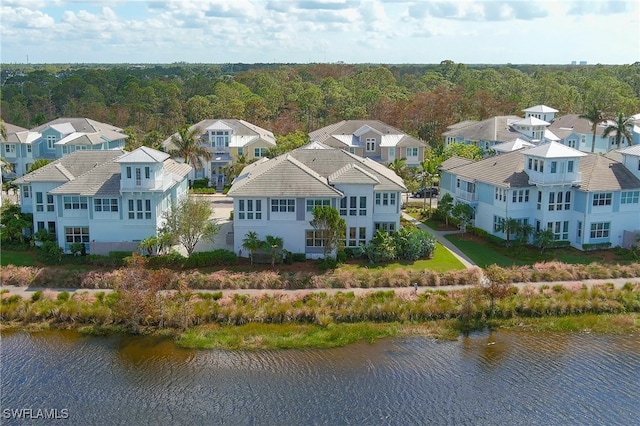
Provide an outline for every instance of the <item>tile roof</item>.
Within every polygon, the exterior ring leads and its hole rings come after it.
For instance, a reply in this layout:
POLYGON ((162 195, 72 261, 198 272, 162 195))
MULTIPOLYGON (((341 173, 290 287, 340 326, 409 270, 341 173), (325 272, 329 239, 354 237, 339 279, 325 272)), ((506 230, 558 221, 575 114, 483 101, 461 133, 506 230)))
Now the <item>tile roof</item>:
POLYGON ((455 156, 453 156, 443 162, 440 166, 440 169, 445 170, 450 170, 452 169, 460 166, 469 164, 474 163, 474 160, 469 159, 455 156))
MULTIPOLYGON (((589 120, 580 118, 578 114, 568 114, 563 116, 555 118, 550 124, 549 129, 555 134, 564 139, 572 133, 592 135, 591 123, 589 120)), ((602 134, 601 130, 598 134, 602 134)))
POLYGON ((547 122, 538 118, 530 116, 524 119, 522 119, 512 123, 513 124, 521 125, 536 126, 548 126, 550 123, 547 122))
MULTIPOLYGON (((205 119, 191 126, 190 129, 199 128, 198 136, 202 138, 207 133, 207 129, 216 130, 233 130, 229 146, 232 147, 244 147, 261 139, 268 144, 274 146, 276 145, 276 139, 272 132, 250 123, 243 120, 233 119, 205 119)), ((177 132, 161 142, 164 149, 168 151, 175 148, 171 140, 173 136, 178 136, 177 132)))
MULTIPOLYGON (((524 154, 526 150, 520 150, 488 158, 467 164, 456 165, 448 160, 443 163, 442 170, 448 171, 464 179, 483 182, 498 186, 514 188, 515 187, 530 187, 528 175, 524 171, 524 154)), ((588 153, 579 159, 579 170, 581 177, 580 190, 592 192, 597 191, 610 191, 631 189, 640 190, 640 179, 636 178, 623 164, 601 155, 588 153)))
POLYGON ((500 152, 509 152, 529 147, 533 147, 535 145, 519 138, 513 141, 497 144, 492 147, 493 150, 500 152))
POLYGON ((616 151, 622 154, 627 155, 640 156, 640 145, 633 145, 626 148, 618 150, 616 151))
POLYGON ((472 122, 467 125, 450 126, 451 130, 443 132, 443 136, 447 136, 459 138, 466 140, 479 141, 489 141, 508 142, 514 140, 519 137, 523 138, 522 134, 512 129, 511 124, 523 118, 513 115, 508 116, 498 116, 486 119, 479 122, 472 122))
POLYGON ((124 150, 81 150, 73 153, 46 165, 13 181, 18 184, 34 182, 65 182, 73 180, 79 176, 102 164, 113 161, 124 154, 124 150))
POLYGON ((281 196, 286 195, 298 197, 318 196, 331 197, 342 196, 340 191, 332 187, 330 183, 375 184, 375 190, 407 191, 401 178, 388 168, 370 159, 356 156, 343 150, 333 149, 307 149, 303 147, 271 159, 264 159, 246 166, 241 173, 234 181, 228 195, 233 196, 281 196))
POLYGON ((328 144, 333 140, 337 141, 348 146, 362 146, 363 142, 356 136, 370 129, 381 135, 381 146, 398 146, 397 143, 403 143, 403 146, 426 146, 426 143, 410 136, 400 130, 378 120, 344 120, 313 131, 309 133, 311 140, 323 143, 328 144))
POLYGON ((64 134, 68 134, 74 132, 94 133, 100 131, 112 131, 121 133, 124 138, 127 135, 122 134, 122 129, 110 124, 98 122, 94 120, 86 118, 67 118, 63 117, 51 121, 40 126, 36 127, 30 130, 41 133, 44 130, 50 127, 58 128, 64 130, 64 134))

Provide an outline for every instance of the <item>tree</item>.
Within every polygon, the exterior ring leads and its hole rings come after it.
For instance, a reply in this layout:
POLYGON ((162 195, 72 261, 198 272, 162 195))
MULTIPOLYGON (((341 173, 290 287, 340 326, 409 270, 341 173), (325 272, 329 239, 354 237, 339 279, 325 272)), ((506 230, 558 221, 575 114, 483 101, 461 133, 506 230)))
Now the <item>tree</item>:
POLYGON ((511 286, 503 269, 495 264, 492 264, 485 270, 478 284, 479 287, 482 293, 488 297, 490 301, 490 318, 494 313, 495 300, 503 298, 507 296, 511 293, 511 286))
POLYGON ((536 232, 535 237, 535 243, 541 250, 542 253, 544 250, 552 245, 554 240, 554 234, 552 229, 548 228, 546 229, 542 229, 536 232))
POLYGON ((339 244, 344 238, 346 227, 346 223, 344 218, 340 217, 338 209, 328 206, 315 206, 312 211, 314 218, 309 224, 313 227, 320 239, 323 247, 324 258, 327 259, 333 251, 337 249, 339 244))
POLYGON ((158 247, 159 245, 159 240, 157 236, 152 236, 145 239, 144 239, 138 244, 138 248, 143 251, 146 252, 147 256, 151 256, 158 247))
POLYGON ((525 243, 525 244, 529 242, 529 240, 530 236, 534 234, 534 226, 528 223, 522 223, 518 231, 518 237, 521 242, 525 243))
POLYGON ((458 225, 463 235, 466 231, 467 227, 471 221, 473 214, 473 208, 465 203, 456 203, 452 210, 452 215, 459 223, 458 225))
MULTIPOLYGON (((422 179, 423 187, 433 187, 434 179, 437 175, 438 167, 441 163, 438 157, 434 155, 432 150, 430 154, 423 162, 420 163, 421 167, 421 175, 422 179)), ((429 198, 430 210, 432 207, 432 202, 433 198, 431 195, 429 198)), ((423 201, 423 208, 426 208, 426 196, 423 201)))
POLYGON ((30 234, 33 227, 33 217, 31 213, 22 213, 19 205, 9 202, 3 204, 0 213, 1 221, 0 234, 2 242, 15 243, 23 244, 25 241, 25 234, 30 234))
POLYGON ((390 261, 396 259, 397 255, 396 244, 394 236, 389 233, 379 229, 376 232, 373 238, 363 247, 363 251, 371 263, 390 261))
POLYGON ((590 121, 592 133, 592 137, 591 152, 593 153, 595 149, 595 140, 597 132, 597 125, 605 120, 604 114, 601 108, 597 104, 592 104, 585 113, 578 116, 581 118, 586 119, 590 121))
POLYGON ((442 161, 454 156, 474 160, 478 160, 483 158, 483 150, 481 147, 473 145, 461 143, 451 143, 443 150, 442 155, 442 161))
POLYGON ((200 132, 198 127, 188 128, 190 127, 187 124, 171 137, 171 143, 176 147, 168 152, 172 157, 176 157, 184 159, 185 163, 191 165, 196 169, 201 169, 203 166, 203 161, 211 161, 213 154, 210 148, 199 143, 198 136, 200 132))
POLYGON ((295 132, 292 132, 285 135, 278 135, 276 138, 276 146, 271 148, 267 150, 266 157, 272 158, 295 149, 303 146, 309 143, 310 141, 308 134, 300 130, 296 130, 295 132))
POLYGON ((224 167, 224 173, 226 177, 226 182, 231 183, 235 177, 236 177, 241 173, 245 166, 246 166, 252 162, 246 160, 248 159, 245 157, 247 156, 241 155, 233 159, 231 163, 224 167))
POLYGON ((242 247, 248 251, 250 255, 250 261, 253 266, 254 260, 254 253, 258 250, 263 246, 263 242, 259 239, 257 233, 253 231, 249 231, 245 236, 242 242, 242 247))
POLYGON ((506 238, 506 246, 509 247, 510 245, 510 235, 517 234, 521 227, 520 223, 516 219, 510 218, 501 218, 499 222, 496 230, 505 234, 506 238))
POLYGON ((446 226, 448 226, 448 222, 449 218, 452 214, 453 209, 454 205, 454 199, 449 193, 445 193, 439 201, 438 205, 437 210, 439 210, 444 217, 446 226))
MULTIPOLYGON (((388 168, 394 172, 400 177, 404 180, 407 178, 407 163, 406 158, 395 158, 392 162, 387 165, 388 168)), ((407 192, 406 197, 406 202, 408 202, 409 195, 407 192)))
POLYGON ((0 137, 2 137, 2 140, 6 141, 7 139, 7 132, 4 120, 0 120, 0 137))
POLYGON ((40 168, 45 166, 51 162, 51 160, 49 159, 37 159, 31 165, 27 171, 27 173, 30 173, 40 168))
POLYGON ((207 239, 212 241, 221 228, 210 217, 213 213, 208 201, 186 197, 177 204, 172 205, 163 215, 164 225, 158 230, 159 234, 165 234, 169 235, 177 242, 183 245, 190 256, 194 250, 197 243, 202 239, 207 239))
POLYGON ((269 252, 271 256, 271 264, 273 268, 275 265, 275 261, 277 252, 282 249, 283 245, 283 238, 270 235, 267 235, 263 244, 265 251, 269 252))
POLYGON ((617 148, 620 149, 622 140, 626 138, 630 146, 633 144, 633 137, 631 129, 632 129, 634 122, 633 117, 625 117, 623 113, 619 113, 616 119, 612 123, 607 125, 604 130, 602 136, 607 139, 612 132, 615 133, 615 137, 617 148))

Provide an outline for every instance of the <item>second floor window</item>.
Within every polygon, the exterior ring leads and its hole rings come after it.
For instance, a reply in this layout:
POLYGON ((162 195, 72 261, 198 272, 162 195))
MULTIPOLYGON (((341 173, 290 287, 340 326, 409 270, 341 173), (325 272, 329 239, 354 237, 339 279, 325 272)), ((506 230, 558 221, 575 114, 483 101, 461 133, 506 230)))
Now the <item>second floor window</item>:
POLYGON ((44 207, 43 194, 42 192, 37 192, 35 193, 36 197, 36 211, 40 212, 44 211, 44 207))
POLYGON ((308 212, 312 212, 315 206, 330 206, 330 200, 328 199, 307 199, 306 202, 306 211, 308 212))
POLYGON ((621 204, 635 204, 639 203, 640 191, 625 191, 621 193, 621 204))
POLYGON ((529 202, 529 190, 527 189, 525 190, 513 190, 512 193, 512 202, 514 203, 518 202, 519 203, 525 202, 529 202))
POLYGON ((271 211, 274 212, 287 213, 291 213, 295 212, 295 199, 271 199, 271 211))
POLYGON ((56 137, 52 135, 48 135, 50 136, 47 136, 47 147, 49 150, 53 150, 54 149, 54 145, 56 141, 56 137))
POLYGON ((396 193, 393 193, 383 192, 381 193, 376 193, 375 196, 375 204, 384 206, 391 205, 396 205, 396 193))
POLYGON ((259 158, 263 157, 266 153, 267 149, 262 147, 257 147, 259 148, 254 148, 254 157, 259 158))
POLYGON ((376 139, 374 138, 367 138, 366 141, 366 150, 367 152, 371 152, 376 150, 376 139))
POLYGON ((16 149, 15 144, 5 144, 5 150, 6 154, 15 154, 16 149))
POLYGON ((51 195, 47 194, 47 210, 48 212, 52 212, 55 210, 54 205, 54 199, 53 195, 51 195))
POLYGON ((152 219, 151 204, 151 200, 143 200, 140 199, 136 200, 128 200, 128 219, 152 219))
POLYGON ((107 198, 101 199, 99 198, 94 200, 94 210, 97 212, 118 212, 118 199, 114 198, 111 199, 107 198))
POLYGON ((64 210, 87 210, 87 197, 71 196, 63 196, 64 210))
POLYGON ((595 206, 608 206, 612 204, 612 193, 597 193, 593 195, 593 201, 592 205, 595 206))
POLYGON ((571 206, 571 191, 566 191, 565 193, 561 192, 549 192, 549 202, 548 211, 559 211, 564 210, 570 210, 571 206))
POLYGON ((263 200, 257 200, 250 199, 246 200, 238 200, 238 219, 243 220, 262 220, 261 201, 263 200))

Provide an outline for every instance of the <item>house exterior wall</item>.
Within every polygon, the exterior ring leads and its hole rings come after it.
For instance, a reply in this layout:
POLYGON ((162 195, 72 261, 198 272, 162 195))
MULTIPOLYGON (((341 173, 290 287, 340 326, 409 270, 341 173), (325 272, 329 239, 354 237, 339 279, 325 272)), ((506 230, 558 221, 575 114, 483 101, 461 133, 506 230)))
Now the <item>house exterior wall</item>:
POLYGON ((623 159, 622 162, 628 170, 629 170, 640 180, 640 156, 632 155, 623 155, 623 159))

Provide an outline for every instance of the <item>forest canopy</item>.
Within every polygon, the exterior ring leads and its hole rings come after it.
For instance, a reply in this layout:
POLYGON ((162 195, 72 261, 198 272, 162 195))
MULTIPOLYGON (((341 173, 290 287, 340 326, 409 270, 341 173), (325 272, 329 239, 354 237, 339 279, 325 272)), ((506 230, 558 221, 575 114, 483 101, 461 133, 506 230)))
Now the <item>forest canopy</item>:
POLYGON ((217 65, 180 63, 167 65, 2 65, 1 117, 6 122, 30 128, 60 117, 85 117, 122 127, 142 141, 152 131, 154 138, 167 137, 185 124, 193 124, 205 118, 230 118, 243 119, 281 135, 298 131, 307 132, 338 121, 350 119, 378 119, 435 145, 441 142, 441 133, 450 125, 463 120, 480 120, 497 115, 522 115, 522 110, 541 103, 557 109, 562 113, 582 113, 596 103, 611 115, 622 113, 628 116, 640 112, 640 62, 628 65, 561 66, 557 65, 466 65, 447 60, 433 65, 272 64, 233 64, 217 65))

